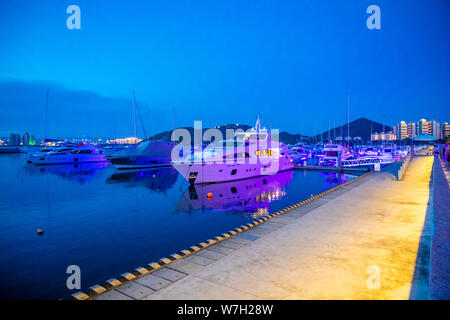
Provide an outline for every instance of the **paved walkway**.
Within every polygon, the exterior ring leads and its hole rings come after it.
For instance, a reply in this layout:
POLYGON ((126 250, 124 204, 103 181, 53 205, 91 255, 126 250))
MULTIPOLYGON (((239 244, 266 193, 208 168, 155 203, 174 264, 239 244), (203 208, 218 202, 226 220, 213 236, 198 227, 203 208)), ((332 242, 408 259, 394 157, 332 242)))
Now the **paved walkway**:
POLYGON ((415 157, 411 162, 402 182, 396 181, 392 174, 385 172, 375 173, 348 185, 241 234, 202 250, 195 254, 171 263, 166 267, 99 296, 95 299, 342 299, 408 299, 411 292, 418 250, 427 210, 430 193, 429 182, 434 157, 415 157))

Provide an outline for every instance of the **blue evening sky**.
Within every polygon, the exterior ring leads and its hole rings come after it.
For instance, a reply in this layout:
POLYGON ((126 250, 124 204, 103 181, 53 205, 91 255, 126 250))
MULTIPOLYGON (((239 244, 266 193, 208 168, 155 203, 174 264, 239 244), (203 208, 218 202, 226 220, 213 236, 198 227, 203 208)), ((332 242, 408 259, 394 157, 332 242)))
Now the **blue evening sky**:
POLYGON ((20 0, 0 2, 0 135, 27 131, 38 136, 43 136, 45 113, 45 90, 50 87, 48 130, 50 136, 77 135, 113 136, 115 127, 118 136, 133 136, 132 93, 134 88, 144 121, 152 134, 172 128, 172 108, 175 108, 175 126, 192 126, 194 120, 203 119, 206 127, 226 123, 254 124, 257 112, 261 112, 264 125, 293 133, 313 134, 346 121, 347 89, 351 92, 351 120, 364 117, 390 125, 401 120, 416 121, 422 117, 450 122, 450 1, 400 0, 392 1, 244 0, 149 0, 145 1, 20 0), (81 9, 81 30, 69 30, 66 26, 66 7, 76 3, 81 9), (366 9, 371 3, 381 7, 381 30, 369 30, 366 26, 366 9))

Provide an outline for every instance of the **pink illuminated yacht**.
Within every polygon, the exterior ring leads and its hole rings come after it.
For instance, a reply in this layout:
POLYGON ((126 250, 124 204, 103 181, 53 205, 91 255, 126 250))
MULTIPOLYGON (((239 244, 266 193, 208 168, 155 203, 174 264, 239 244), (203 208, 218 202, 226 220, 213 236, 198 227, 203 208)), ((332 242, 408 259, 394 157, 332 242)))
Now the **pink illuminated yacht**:
POLYGON ((231 140, 222 140, 201 150, 195 152, 183 159, 176 160, 172 161, 173 167, 187 180, 192 184, 212 183, 245 179, 259 176, 275 174, 282 171, 290 170, 294 168, 293 162, 288 155, 290 150, 284 145, 276 141, 272 141, 271 134, 266 128, 262 128, 258 117, 255 127, 243 132, 235 133, 235 138, 231 140))

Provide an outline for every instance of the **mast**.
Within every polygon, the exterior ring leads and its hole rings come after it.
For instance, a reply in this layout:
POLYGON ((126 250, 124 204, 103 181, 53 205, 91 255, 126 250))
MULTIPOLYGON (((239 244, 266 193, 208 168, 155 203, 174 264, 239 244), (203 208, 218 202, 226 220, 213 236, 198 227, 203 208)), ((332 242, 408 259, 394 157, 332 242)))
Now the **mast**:
POLYGON ((351 145, 350 144, 349 135, 350 137, 350 133, 349 116, 350 100, 350 94, 348 91, 347 99, 348 97, 347 102, 347 146, 351 145))
POLYGON ((137 138, 137 134, 136 121, 136 111, 135 96, 135 92, 133 88, 133 110, 134 126, 134 137, 137 138))
POLYGON ((47 135, 47 129, 48 113, 48 108, 49 92, 49 88, 47 88, 46 97, 46 110, 45 123, 44 140, 45 142, 47 135))
POLYGON ((117 136, 116 123, 116 119, 115 112, 113 112, 113 118, 114 134, 114 139, 117 140, 117 136))
POLYGON ((175 129, 175 109, 173 106, 172 111, 172 126, 174 132, 175 129))
MULTIPOLYGON (((135 97, 134 90, 133 91, 133 100, 135 108, 135 112, 137 110, 138 115, 141 123, 142 129, 144 133, 145 139, 147 139, 147 136, 143 120, 139 109, 135 101, 135 97)), ((136 121, 135 123, 135 131, 136 129, 136 121)), ((137 136, 136 137, 137 139, 137 136)))
POLYGON ((333 141, 337 140, 336 139, 336 123, 334 119, 333 124, 333 128, 334 126, 333 131, 333 141))

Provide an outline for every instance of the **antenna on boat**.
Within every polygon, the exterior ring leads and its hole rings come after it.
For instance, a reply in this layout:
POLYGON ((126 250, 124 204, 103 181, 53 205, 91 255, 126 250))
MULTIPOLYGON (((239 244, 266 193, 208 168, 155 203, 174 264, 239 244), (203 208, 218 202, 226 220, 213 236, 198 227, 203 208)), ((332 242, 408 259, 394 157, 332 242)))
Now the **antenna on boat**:
POLYGON ((47 88, 46 97, 46 109, 45 124, 44 137, 44 141, 46 140, 47 134, 47 129, 48 113, 48 108, 49 92, 49 88, 47 88))
POLYGON ((260 131, 261 125, 260 119, 260 115, 258 112, 257 116, 257 120, 255 125, 255 129, 258 133, 260 131))

